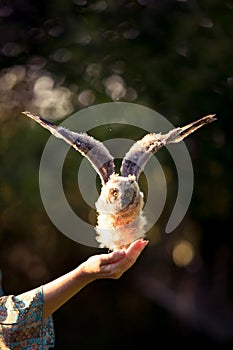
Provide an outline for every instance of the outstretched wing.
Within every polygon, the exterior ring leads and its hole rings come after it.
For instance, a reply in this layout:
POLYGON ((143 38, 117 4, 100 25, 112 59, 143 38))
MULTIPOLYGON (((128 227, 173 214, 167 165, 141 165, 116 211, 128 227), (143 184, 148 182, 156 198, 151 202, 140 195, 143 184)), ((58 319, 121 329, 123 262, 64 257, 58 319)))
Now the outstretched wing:
POLYGON ((146 164, 150 157, 162 147, 170 143, 175 143, 179 142, 192 133, 196 130, 204 125, 216 120, 215 115, 208 115, 183 127, 179 127, 174 129, 170 131, 166 134, 157 134, 153 133, 145 135, 142 139, 136 142, 129 150, 126 154, 122 162, 121 171, 121 175, 125 177, 129 175, 134 175, 138 179, 146 164))
POLYGON ((114 159, 111 155, 107 149, 101 142, 97 140, 85 133, 77 133, 69 130, 63 127, 59 126, 47 121, 44 119, 27 111, 22 112, 22 113, 34 120, 42 126, 50 131, 55 137, 63 139, 67 143, 71 145, 74 149, 78 151, 89 160, 92 165, 100 177, 102 182, 102 184, 107 182, 111 174, 113 174, 115 168, 114 163, 114 159))

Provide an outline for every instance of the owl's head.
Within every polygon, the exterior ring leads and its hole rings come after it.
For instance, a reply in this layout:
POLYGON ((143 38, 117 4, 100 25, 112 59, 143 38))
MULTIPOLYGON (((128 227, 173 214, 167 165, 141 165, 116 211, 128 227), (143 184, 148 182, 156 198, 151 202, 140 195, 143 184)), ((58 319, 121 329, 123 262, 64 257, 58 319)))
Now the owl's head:
POLYGON ((139 202, 142 202, 143 196, 142 192, 140 190, 135 176, 130 176, 126 177, 120 176, 117 174, 112 174, 109 179, 107 183, 102 187, 101 193, 96 205, 97 210, 101 212, 108 212, 108 214, 113 214, 122 212, 122 213, 130 208, 138 206, 139 202))

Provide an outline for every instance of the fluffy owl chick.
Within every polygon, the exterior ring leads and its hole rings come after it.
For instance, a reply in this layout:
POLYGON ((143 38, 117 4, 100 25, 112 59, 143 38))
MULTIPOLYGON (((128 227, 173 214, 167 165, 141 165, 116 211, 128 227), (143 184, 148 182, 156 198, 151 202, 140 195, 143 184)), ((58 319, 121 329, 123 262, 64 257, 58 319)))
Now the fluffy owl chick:
POLYGON ((140 191, 138 183, 139 177, 150 157, 163 147, 170 143, 176 143, 181 141, 199 128, 216 120, 215 115, 207 115, 184 126, 173 129, 164 134, 158 133, 153 133, 147 134, 140 140, 133 144, 122 160, 122 164, 120 170, 120 175, 115 173, 115 168, 114 159, 104 144, 85 133, 79 133, 71 131, 59 125, 58 126, 42 118, 27 111, 22 113, 34 120, 43 127, 49 130, 54 136, 63 140, 88 159, 100 177, 102 186, 100 195, 96 203, 97 214, 96 239, 100 244, 100 248, 107 248, 111 250, 122 248, 137 239, 145 237, 147 223, 143 213, 143 193, 140 191))
POLYGON ((110 177, 108 182, 102 186, 100 195, 96 203, 97 214, 97 224, 96 229, 97 235, 96 239, 102 248, 107 247, 111 250, 119 249, 137 239, 145 237, 146 218, 143 214, 143 209, 144 203, 143 198, 143 194, 140 190, 135 176, 122 177, 114 173, 110 177))

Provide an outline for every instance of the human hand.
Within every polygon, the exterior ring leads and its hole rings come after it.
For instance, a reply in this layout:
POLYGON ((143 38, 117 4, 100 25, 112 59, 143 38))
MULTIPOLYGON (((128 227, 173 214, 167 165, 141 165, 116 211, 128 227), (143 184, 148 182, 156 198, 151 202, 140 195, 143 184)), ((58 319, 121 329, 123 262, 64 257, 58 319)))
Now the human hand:
POLYGON ((130 244, 127 248, 114 251, 107 254, 101 254, 93 256, 88 259, 76 268, 68 273, 48 283, 43 286, 44 306, 44 318, 46 318, 50 315, 88 284, 97 279, 106 278, 117 279, 133 265, 145 247, 148 243, 148 241, 141 239, 139 239, 130 244))
POLYGON ((113 279, 117 279, 121 277, 123 273, 127 271, 136 261, 139 256, 145 247, 148 243, 148 240, 138 239, 130 244, 126 249, 117 250, 107 254, 103 254, 97 255, 90 257, 87 261, 82 264, 82 269, 85 274, 87 274, 94 279, 109 278, 113 279))

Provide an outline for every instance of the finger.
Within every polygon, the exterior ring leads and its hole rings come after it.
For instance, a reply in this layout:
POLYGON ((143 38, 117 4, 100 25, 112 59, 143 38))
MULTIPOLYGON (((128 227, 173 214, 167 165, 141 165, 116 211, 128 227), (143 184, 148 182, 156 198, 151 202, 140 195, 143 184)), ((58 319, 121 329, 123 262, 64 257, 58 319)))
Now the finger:
POLYGON ((148 241, 141 239, 138 240, 134 242, 132 242, 128 248, 124 250, 120 250, 107 254, 103 254, 101 257, 101 268, 105 270, 105 272, 115 271, 116 276, 118 277, 121 275, 133 265, 141 253, 142 251, 148 243, 148 241))
POLYGON ((127 248, 126 253, 125 262, 125 266, 129 267, 133 265, 146 246, 147 245, 149 241, 141 239, 134 242, 127 248))
POLYGON ((133 255, 139 255, 149 242, 148 240, 140 239, 137 240, 131 243, 127 249, 126 248, 126 253, 128 256, 132 254, 133 255))
POLYGON ((131 243, 127 249, 121 249, 108 254, 103 254, 101 257, 101 265, 110 264, 116 263, 123 259, 127 256, 130 257, 131 255, 134 257, 135 257, 139 256, 142 251, 148 243, 148 241, 141 239, 140 239, 131 243))
POLYGON ((108 254, 102 254, 101 257, 101 265, 106 265, 115 263, 122 259, 124 259, 126 255, 126 251, 124 250, 116 250, 118 251, 114 251, 108 254))

